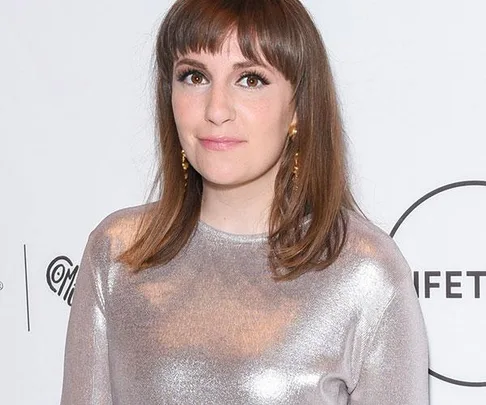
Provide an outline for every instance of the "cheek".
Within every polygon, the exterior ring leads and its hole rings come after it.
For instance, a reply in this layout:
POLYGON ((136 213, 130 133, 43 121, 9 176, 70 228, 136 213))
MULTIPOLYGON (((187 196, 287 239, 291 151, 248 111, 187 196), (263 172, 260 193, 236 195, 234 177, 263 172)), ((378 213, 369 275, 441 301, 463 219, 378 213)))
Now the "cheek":
POLYGON ((286 138, 291 121, 291 115, 289 109, 282 105, 276 105, 275 101, 267 103, 261 104, 253 112, 253 116, 251 121, 254 129, 253 132, 262 137, 264 142, 273 144, 281 142, 286 138))
POLYGON ((192 98, 185 96, 179 92, 174 92, 172 96, 172 109, 177 130, 182 144, 183 139, 187 137, 197 123, 198 122, 197 115, 197 104, 192 98))
POLYGON ((252 100, 245 104, 248 109, 254 116, 256 121, 268 129, 278 130, 280 132, 287 129, 291 122, 292 116, 290 101, 289 95, 277 88, 276 90, 269 92, 263 97, 252 100))
POLYGON ((189 116, 188 111, 189 113, 189 107, 190 103, 188 103, 188 98, 183 96, 177 92, 172 93, 172 108, 175 120, 177 124, 181 123, 189 116))

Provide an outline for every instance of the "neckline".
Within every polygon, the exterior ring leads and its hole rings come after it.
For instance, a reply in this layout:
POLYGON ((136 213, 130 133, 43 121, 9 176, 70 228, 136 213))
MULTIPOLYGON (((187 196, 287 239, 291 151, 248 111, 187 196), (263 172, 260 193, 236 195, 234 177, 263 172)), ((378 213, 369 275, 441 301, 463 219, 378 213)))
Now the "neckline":
POLYGON ((250 243, 263 242, 267 241, 268 233, 248 234, 238 234, 226 232, 211 226, 201 220, 198 219, 197 230, 214 238, 231 242, 244 243, 250 243))

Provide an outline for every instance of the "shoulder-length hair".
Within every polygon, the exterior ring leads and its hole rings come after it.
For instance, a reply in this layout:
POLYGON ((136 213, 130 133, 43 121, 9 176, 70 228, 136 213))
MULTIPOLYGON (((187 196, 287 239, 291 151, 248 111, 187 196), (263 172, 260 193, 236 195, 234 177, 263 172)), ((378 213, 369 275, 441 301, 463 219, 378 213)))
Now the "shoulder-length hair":
POLYGON ((347 233, 346 210, 357 210, 347 181, 344 134, 333 77, 324 45, 320 35, 308 12, 298 0, 177 0, 167 13, 159 29, 156 44, 155 74, 156 84, 156 119, 160 162, 153 189, 158 195, 158 201, 147 208, 142 217, 135 240, 118 259, 136 271, 156 265, 166 264, 176 256, 191 238, 199 219, 203 186, 201 175, 190 166, 186 188, 181 162, 181 149, 172 109, 171 99, 173 66, 177 58, 189 52, 220 52, 225 39, 234 31, 244 58, 257 63, 264 61, 280 71, 293 87, 298 129, 298 134, 287 144, 275 183, 275 193, 270 213, 268 234, 269 263, 275 280, 291 280, 310 270, 321 270, 332 264, 341 252, 347 233), (298 152, 298 176, 293 176, 294 156, 298 152))

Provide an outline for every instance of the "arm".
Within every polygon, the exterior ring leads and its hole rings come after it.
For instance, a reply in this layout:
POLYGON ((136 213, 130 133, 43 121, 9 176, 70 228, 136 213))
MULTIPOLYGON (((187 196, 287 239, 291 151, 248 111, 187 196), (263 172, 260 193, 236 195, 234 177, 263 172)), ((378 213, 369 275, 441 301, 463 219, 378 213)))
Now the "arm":
POLYGON ((94 264, 95 249, 100 249, 100 244, 95 241, 92 233, 85 249, 78 274, 68 326, 65 352, 64 375, 61 405, 105 405, 112 404, 108 362, 108 348, 106 332, 105 306, 102 291, 99 267, 94 264))
POLYGON ((390 300, 372 337, 367 351, 364 356, 358 383, 351 395, 350 405, 424 405, 429 404, 428 389, 428 349, 425 328, 417 297, 413 288, 411 281, 407 278, 399 287, 390 300))

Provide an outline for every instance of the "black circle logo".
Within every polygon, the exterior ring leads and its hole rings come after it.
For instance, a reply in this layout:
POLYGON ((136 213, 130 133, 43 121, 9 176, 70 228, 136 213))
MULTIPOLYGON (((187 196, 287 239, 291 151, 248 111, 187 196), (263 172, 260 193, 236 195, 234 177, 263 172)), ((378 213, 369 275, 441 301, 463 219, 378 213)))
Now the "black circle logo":
MULTIPOLYGON (((451 342, 444 343, 442 338, 448 334, 467 333, 479 341, 485 338, 475 333, 460 330, 461 322, 469 322, 469 326, 477 326, 471 324, 473 316, 462 316, 461 309, 457 310, 457 302, 469 298, 468 305, 480 299, 481 278, 486 275, 486 271, 459 271, 455 268, 471 266, 470 255, 476 265, 480 261, 482 266, 486 266, 486 261, 478 260, 476 254, 467 254, 467 249, 480 243, 474 234, 483 234, 486 229, 481 222, 486 216, 478 204, 481 217, 478 221, 476 214, 470 212, 474 207, 464 206, 457 194, 445 192, 460 189, 478 187, 486 187, 486 180, 473 180, 453 183, 438 188, 428 193, 419 199, 408 208, 395 224, 390 234, 394 239, 400 232, 405 234, 412 229, 412 236, 405 240, 410 256, 405 250, 400 242, 399 244, 414 272, 414 282, 421 300, 422 310, 434 295, 440 302, 443 317, 440 321, 426 318, 427 328, 437 326, 441 321, 442 332, 436 335, 437 346, 442 350, 447 350, 447 356, 440 356, 444 362, 459 347, 468 346, 451 342), (445 231, 441 226, 450 220, 452 225, 462 223, 458 232, 445 231), (451 237, 455 238, 453 242, 448 241, 447 246, 462 245, 464 249, 448 249, 437 245, 451 237), (440 195, 449 198, 447 210, 440 206, 442 202, 436 197, 440 195), (465 288, 467 283, 474 284, 468 297, 460 288, 465 288), (434 258, 440 257, 441 267, 451 266, 448 268, 434 268, 434 258), (455 327, 442 327, 453 318, 459 323, 455 327), (477 226, 478 232, 464 232, 463 224, 469 230, 477 226), (419 288, 425 285, 425 292, 422 297, 419 288), (417 269, 423 270, 423 267, 432 270, 421 273, 417 269), (429 250, 426 255, 426 259, 420 255, 429 250), (475 217, 478 223, 473 224, 475 217), (406 220, 408 228, 404 226, 406 220), (440 288, 444 290, 441 295, 440 288), (468 281, 464 281, 467 275, 468 281)), ((471 381, 473 378, 453 378, 431 368, 428 373, 434 377, 451 384, 470 387, 486 387, 486 381, 471 381)), ((475 194, 468 196, 468 202, 477 201, 475 194)), ((474 350, 469 350, 467 354, 474 357, 474 350)), ((484 323, 479 325, 484 332, 484 323)))

